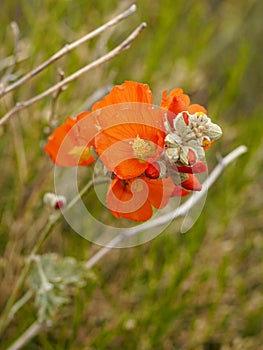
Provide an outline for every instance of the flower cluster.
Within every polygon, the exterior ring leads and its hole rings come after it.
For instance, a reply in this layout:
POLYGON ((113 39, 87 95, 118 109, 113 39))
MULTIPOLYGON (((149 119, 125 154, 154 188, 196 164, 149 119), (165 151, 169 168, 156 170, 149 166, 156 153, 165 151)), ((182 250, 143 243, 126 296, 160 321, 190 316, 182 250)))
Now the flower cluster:
POLYGON ((114 87, 108 95, 93 105, 91 112, 86 111, 78 115, 75 119, 67 118, 65 123, 57 128, 49 138, 45 149, 55 164, 66 167, 90 165, 97 159, 102 162, 111 180, 106 199, 107 206, 116 218, 122 217, 140 222, 148 220, 153 215, 153 208, 159 209, 165 207, 172 196, 183 196, 202 188, 196 174, 207 171, 204 152, 216 140, 221 136, 222 132, 219 126, 211 122, 204 107, 196 104, 190 104, 190 99, 188 95, 184 94, 182 89, 173 89, 167 97, 167 91, 163 93, 161 105, 157 107, 152 104, 152 94, 148 85, 126 80, 123 84, 114 87))

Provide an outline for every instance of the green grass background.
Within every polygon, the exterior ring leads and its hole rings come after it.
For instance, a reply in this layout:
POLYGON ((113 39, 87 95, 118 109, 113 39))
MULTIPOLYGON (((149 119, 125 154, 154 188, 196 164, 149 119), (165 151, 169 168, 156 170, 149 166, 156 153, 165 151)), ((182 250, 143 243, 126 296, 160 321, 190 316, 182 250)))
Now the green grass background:
MULTIPOLYGON (((179 223, 173 223, 158 237, 144 245, 132 248, 111 251, 94 269, 98 280, 78 292, 70 306, 62 310, 55 325, 35 338, 26 346, 25 350, 79 350, 108 349, 171 350, 175 349, 194 350, 263 349, 263 220, 262 216, 263 198, 263 138, 262 129, 263 115, 262 94, 263 88, 262 49, 263 45, 262 26, 263 2, 259 0, 187 0, 143 0, 137 2, 138 9, 136 14, 98 38, 78 48, 0 102, 1 116, 17 102, 39 93, 58 80, 56 69, 60 66, 68 75, 116 45, 123 39, 142 21, 147 21, 148 27, 136 40, 128 51, 70 84, 60 97, 56 115, 60 122, 87 106, 89 96, 109 84, 117 84, 129 79, 147 83, 151 86, 156 104, 160 102, 162 90, 181 87, 190 95, 193 102, 205 105, 213 119, 223 128, 224 136, 206 153, 210 170, 216 163, 216 153, 224 155, 242 143, 248 147, 248 152, 228 167, 210 191, 202 213, 194 227, 185 235, 179 234, 179 223)), ((42 203, 43 193, 53 190, 53 165, 43 151, 47 136, 47 119, 50 113, 51 99, 47 98, 17 115, 0 129, 1 184, 0 269, 1 289, 0 308, 2 308, 19 274, 24 259, 37 239, 49 213, 42 203)), ((52 0, 5 0, 0 2, 0 67, 4 75, 4 58, 13 54, 13 42, 9 22, 16 21, 20 29, 20 53, 24 58, 16 67, 17 75, 24 74, 46 59, 65 44, 76 39, 100 25, 128 6, 130 1, 52 0)), ((99 248, 75 234, 65 222, 60 222, 46 243, 42 252, 57 252, 63 256, 70 255, 82 260, 88 259, 99 248)), ((32 301, 21 310, 4 335, 0 347, 4 349, 35 320, 36 311, 32 301)))

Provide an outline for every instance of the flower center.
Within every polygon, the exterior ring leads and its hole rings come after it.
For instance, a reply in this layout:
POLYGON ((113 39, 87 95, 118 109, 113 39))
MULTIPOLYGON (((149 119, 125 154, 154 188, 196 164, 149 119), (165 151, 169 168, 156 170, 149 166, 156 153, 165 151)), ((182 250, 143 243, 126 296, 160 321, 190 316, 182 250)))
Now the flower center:
POLYGON ((91 155, 90 149, 89 147, 79 146, 74 146, 72 150, 69 151, 69 155, 73 156, 76 159, 80 162, 84 161, 90 157, 91 155))
POLYGON ((146 161, 147 157, 152 156, 155 154, 155 145, 152 141, 148 141, 140 138, 138 134, 136 138, 132 143, 131 142, 134 154, 135 157, 141 160, 146 161))
POLYGON ((144 187, 142 181, 136 181, 132 183, 132 191, 135 193, 139 193, 143 191, 144 189, 144 187))

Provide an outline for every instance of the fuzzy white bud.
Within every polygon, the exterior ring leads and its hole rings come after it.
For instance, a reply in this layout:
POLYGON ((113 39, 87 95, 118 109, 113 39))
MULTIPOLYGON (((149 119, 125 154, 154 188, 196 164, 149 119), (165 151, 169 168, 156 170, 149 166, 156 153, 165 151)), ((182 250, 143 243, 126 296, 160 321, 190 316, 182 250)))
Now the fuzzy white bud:
POLYGON ((46 193, 45 194, 43 198, 43 202, 49 206, 55 209, 59 209, 65 206, 66 202, 66 198, 65 197, 61 195, 57 195, 53 193, 48 193, 50 192, 46 193))

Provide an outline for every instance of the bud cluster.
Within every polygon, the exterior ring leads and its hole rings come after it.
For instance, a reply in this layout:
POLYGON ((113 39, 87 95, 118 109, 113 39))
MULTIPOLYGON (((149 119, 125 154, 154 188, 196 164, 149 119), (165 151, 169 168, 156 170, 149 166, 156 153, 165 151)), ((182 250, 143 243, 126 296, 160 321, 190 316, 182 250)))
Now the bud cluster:
POLYGON ((192 166, 198 162, 204 160, 204 149, 208 148, 212 143, 214 141, 221 137, 222 131, 220 127, 216 124, 211 122, 211 119, 207 115, 202 112, 198 112, 194 114, 185 111, 178 114, 174 119, 171 125, 167 119, 165 125, 167 132, 165 139, 165 157, 170 163, 179 165, 192 166))

